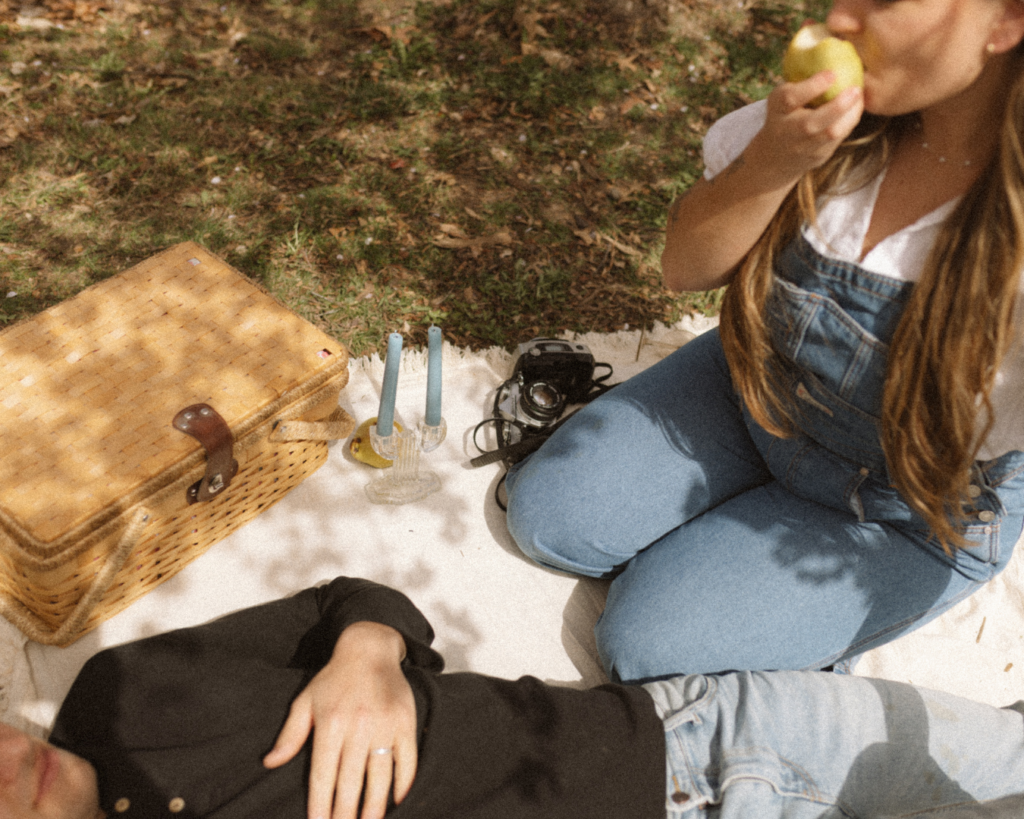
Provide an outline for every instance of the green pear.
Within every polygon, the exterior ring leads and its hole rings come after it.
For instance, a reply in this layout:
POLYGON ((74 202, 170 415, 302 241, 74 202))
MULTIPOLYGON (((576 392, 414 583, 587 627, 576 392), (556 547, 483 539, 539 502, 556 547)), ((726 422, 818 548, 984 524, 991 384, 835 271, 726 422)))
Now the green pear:
POLYGON ((800 29, 792 39, 783 57, 783 72, 786 82, 797 82, 805 80, 824 70, 832 70, 836 76, 835 82, 822 94, 810 103, 810 107, 816 107, 830 101, 847 88, 854 86, 863 87, 863 66, 854 46, 850 43, 830 35, 826 26, 820 23, 806 26, 800 29))

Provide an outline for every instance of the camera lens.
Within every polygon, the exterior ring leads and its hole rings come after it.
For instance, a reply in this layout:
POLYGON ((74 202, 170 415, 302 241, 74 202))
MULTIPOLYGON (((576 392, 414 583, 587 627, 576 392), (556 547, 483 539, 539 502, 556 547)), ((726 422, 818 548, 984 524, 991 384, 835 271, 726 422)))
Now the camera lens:
POLYGON ((524 414, 539 422, 548 423, 558 418, 564 409, 565 403, 565 398, 555 387, 544 381, 535 381, 525 386, 522 394, 521 405, 524 414))

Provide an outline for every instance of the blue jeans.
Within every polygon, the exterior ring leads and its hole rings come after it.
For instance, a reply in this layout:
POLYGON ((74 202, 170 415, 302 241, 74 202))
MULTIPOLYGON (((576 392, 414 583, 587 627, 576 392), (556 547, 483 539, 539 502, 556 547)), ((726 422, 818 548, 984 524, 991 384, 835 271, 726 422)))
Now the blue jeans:
POLYGON ((580 575, 614 578, 596 633, 599 653, 612 680, 640 681, 680 674, 748 670, 820 668, 845 661, 928 621, 972 593, 1006 566, 1024 522, 1024 452, 977 464, 972 477, 976 493, 964 533, 973 545, 948 557, 892 486, 876 431, 887 345, 906 295, 906 285, 822 258, 802 244, 784 257, 778 291, 771 304, 776 346, 784 355, 785 375, 801 408, 799 435, 776 439, 752 421, 734 390, 717 331, 707 333, 580 410, 537 451, 507 474, 508 527, 523 553, 542 565, 580 575))
POLYGON ((936 819, 1009 819, 1024 816, 1024 701, 1004 710, 900 683, 812 672, 744 673, 719 676, 689 676, 645 685, 666 727, 666 812, 669 819, 811 819, 929 817, 936 819))

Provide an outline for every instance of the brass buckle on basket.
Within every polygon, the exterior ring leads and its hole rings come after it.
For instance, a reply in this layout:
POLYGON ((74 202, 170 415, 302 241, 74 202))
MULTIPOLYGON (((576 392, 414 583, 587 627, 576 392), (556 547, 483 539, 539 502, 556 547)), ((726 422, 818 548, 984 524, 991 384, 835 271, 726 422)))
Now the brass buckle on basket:
POLYGON ((202 479, 189 487, 186 494, 189 504, 211 500, 227 488, 238 470, 238 464, 233 455, 233 434, 224 419, 209 405, 201 403, 188 406, 177 413, 172 423, 176 429, 197 439, 206 450, 207 458, 206 473, 202 479))

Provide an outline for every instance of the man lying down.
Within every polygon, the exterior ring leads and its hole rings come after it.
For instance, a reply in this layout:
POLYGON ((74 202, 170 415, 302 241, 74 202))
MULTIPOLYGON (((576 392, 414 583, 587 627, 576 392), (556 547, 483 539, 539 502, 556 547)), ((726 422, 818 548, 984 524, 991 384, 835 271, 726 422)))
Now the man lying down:
POLYGON ((214 621, 103 651, 86 664, 60 710, 49 744, 0 725, 0 817, 11 817, 296 817, 415 817, 419 819, 642 819, 658 817, 773 819, 777 817, 924 817, 968 819, 1024 817, 1024 703, 1002 710, 900 684, 814 672, 743 673, 685 677, 633 687, 610 685, 584 691, 550 686, 528 676, 512 682, 470 673, 441 674, 443 659, 431 648, 432 628, 404 594, 365 580, 338 578, 330 584, 214 621))

